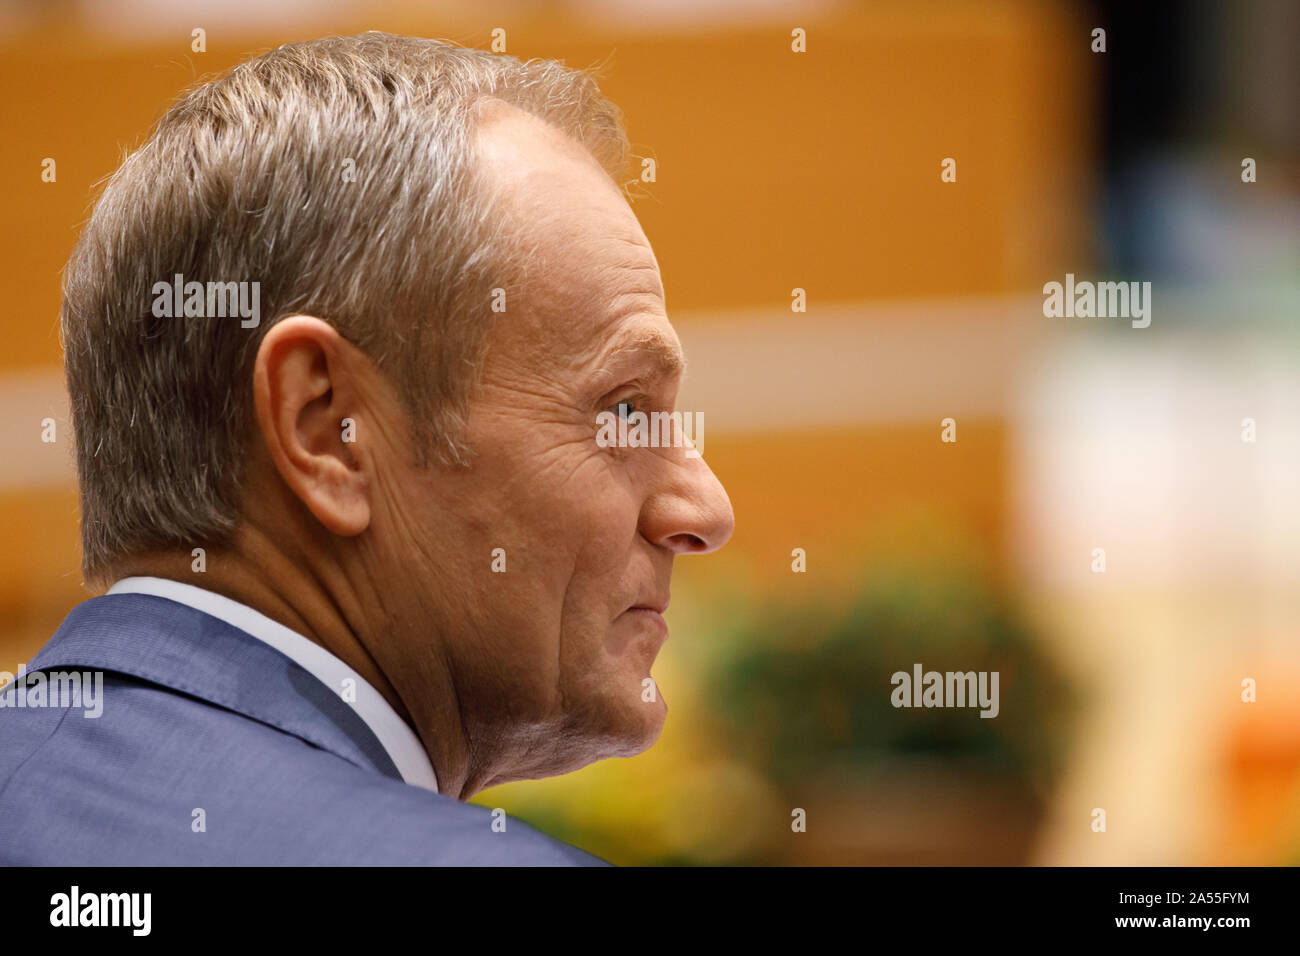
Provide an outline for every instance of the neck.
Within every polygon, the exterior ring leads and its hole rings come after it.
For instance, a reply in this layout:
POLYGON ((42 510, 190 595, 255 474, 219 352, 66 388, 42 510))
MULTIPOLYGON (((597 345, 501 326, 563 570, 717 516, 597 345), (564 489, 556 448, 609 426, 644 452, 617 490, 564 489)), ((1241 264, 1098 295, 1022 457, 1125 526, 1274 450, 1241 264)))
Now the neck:
POLYGON ((132 556, 113 569, 113 579, 130 576, 155 576, 198 586, 243 603, 304 636, 336 656, 369 682, 417 733, 433 765, 441 793, 465 801, 487 783, 473 770, 455 686, 440 654, 427 652, 414 661, 401 655, 419 637, 382 612, 387 604, 365 576, 350 576, 327 541, 313 542, 311 548, 289 549, 282 543, 292 538, 244 524, 224 548, 207 550, 205 572, 193 572, 189 553, 159 552, 132 556))

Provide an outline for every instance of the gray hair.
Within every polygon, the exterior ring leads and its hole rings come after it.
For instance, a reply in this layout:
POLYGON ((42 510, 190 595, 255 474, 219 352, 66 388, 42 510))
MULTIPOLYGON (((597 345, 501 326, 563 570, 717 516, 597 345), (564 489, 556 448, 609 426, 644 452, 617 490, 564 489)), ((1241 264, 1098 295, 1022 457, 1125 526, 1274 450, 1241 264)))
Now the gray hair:
POLYGON ((483 97, 494 97, 545 120, 583 145, 620 187, 629 151, 620 111, 603 98, 591 74, 554 61, 517 59, 433 40, 369 33, 281 46, 189 91, 161 117, 148 139, 109 180, 64 272, 62 316, 66 372, 76 439, 85 574, 93 581, 124 556, 152 549, 222 543, 239 523, 245 448, 253 433, 252 366, 262 336, 280 317, 307 313, 328 321, 393 380, 410 415, 422 465, 433 449, 445 464, 466 463, 460 435, 490 316, 490 289, 517 284, 527 256, 476 162, 473 107, 483 97), (254 329, 228 318, 161 318, 153 314, 154 286, 178 274, 200 283, 258 282, 262 320, 254 329))

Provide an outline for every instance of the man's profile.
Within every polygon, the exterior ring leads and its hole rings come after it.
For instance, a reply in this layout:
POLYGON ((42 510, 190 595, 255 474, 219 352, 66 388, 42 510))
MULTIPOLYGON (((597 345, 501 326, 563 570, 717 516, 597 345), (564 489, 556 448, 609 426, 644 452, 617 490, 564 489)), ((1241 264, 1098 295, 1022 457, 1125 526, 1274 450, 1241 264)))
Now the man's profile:
POLYGON ((463 801, 495 784, 567 773, 604 758, 640 754, 657 739, 667 712, 661 693, 645 693, 663 640, 674 556, 716 550, 730 537, 734 518, 724 489, 688 443, 615 448, 597 441, 597 416, 673 411, 685 361, 667 314, 657 261, 619 185, 628 148, 619 113, 584 72, 433 41, 374 33, 281 46, 184 95, 108 182, 65 270, 62 333, 76 442, 86 583, 106 593, 77 606, 0 702, 0 862, 12 864, 593 864, 597 858, 463 801), (101 712, 93 718, 61 698, 70 674, 102 674, 101 712))

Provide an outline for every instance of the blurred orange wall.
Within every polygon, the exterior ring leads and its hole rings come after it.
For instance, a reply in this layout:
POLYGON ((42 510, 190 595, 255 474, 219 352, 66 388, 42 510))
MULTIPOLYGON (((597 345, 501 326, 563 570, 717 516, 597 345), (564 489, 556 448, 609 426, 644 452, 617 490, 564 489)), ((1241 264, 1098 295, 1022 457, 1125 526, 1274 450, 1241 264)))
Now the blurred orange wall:
MULTIPOLYGON (((809 313, 790 316, 792 335, 825 304, 1007 294, 1029 290, 1081 248, 1080 210, 1086 197, 1086 34, 1058 4, 1008 1, 988 3, 912 3, 889 10, 850 4, 807 22, 764 22, 741 31, 639 32, 583 22, 553 8, 508 19, 509 53, 588 65, 608 59, 604 89, 625 111, 634 151, 657 161, 657 182, 641 186, 635 208, 661 262, 673 320, 686 329, 717 314, 788 308, 793 287, 808 289, 809 313), (808 29, 808 54, 791 54, 789 33, 795 25, 808 29), (940 161, 958 159, 958 184, 940 183, 940 161)), ((206 54, 191 54, 187 32, 166 43, 112 45, 54 12, 32 32, 8 39, 0 63, 6 147, 0 154, 8 220, 0 235, 6 349, 0 351, 0 376, 43 370, 58 373, 58 277, 89 207, 93 189, 144 136, 153 119, 198 75, 224 70, 252 53, 286 41, 373 28, 451 38, 483 47, 502 18, 464 13, 439 21, 418 4, 342 18, 329 29, 234 38, 210 29, 206 54), (42 158, 57 159, 57 183, 40 181, 42 158)), ((1004 546, 1005 479, 1003 425, 995 418, 964 430, 961 452, 940 462, 937 421, 712 437, 707 457, 733 494, 739 527, 719 566, 788 574, 790 537, 832 548, 856 548, 891 511, 929 503, 982 543, 996 563, 1004 546)), ((74 602, 82 599, 75 522, 75 493, 66 466, 58 479, 0 482, 0 520, 8 538, 0 563, 0 670, 31 656, 74 602)), ((68 455, 70 431, 61 432, 58 452, 39 444, 39 417, 13 424, 8 456, 68 455)))

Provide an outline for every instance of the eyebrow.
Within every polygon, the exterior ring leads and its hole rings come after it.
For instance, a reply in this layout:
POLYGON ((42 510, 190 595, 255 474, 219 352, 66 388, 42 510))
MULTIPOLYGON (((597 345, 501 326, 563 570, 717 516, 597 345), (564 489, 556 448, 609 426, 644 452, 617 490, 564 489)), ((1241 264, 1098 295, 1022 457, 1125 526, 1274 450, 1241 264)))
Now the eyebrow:
POLYGON ((655 329, 641 331, 620 337, 611 344, 605 354, 605 363, 627 353, 637 353, 649 356, 656 367, 656 375, 668 378, 685 376, 686 368, 686 360, 678 342, 660 330, 655 329))

